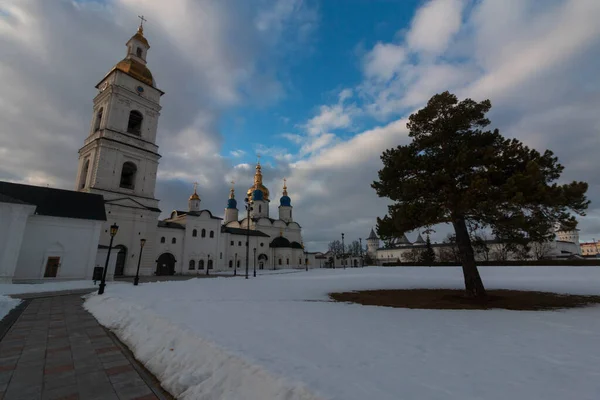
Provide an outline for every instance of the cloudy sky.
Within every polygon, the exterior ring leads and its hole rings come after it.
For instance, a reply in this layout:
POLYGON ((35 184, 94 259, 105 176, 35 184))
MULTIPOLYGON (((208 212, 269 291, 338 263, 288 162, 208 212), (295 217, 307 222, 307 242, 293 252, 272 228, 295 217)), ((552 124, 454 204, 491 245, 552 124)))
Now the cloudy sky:
MULTIPOLYGON (((161 158, 157 193, 162 211, 185 208, 195 180, 204 206, 222 216, 230 180, 235 180, 239 199, 251 181, 257 152, 263 156, 265 182, 272 194, 271 215, 276 215, 283 177, 287 177, 295 218, 302 226, 308 250, 322 250, 343 231, 348 241, 367 236, 377 217, 386 213, 386 201, 378 198, 370 186, 381 166, 379 156, 383 150, 407 142, 406 118, 434 94, 448 89, 461 97, 492 100, 491 126, 540 150, 552 149, 565 166, 564 180, 585 180, 590 184, 589 197, 592 201, 588 216, 580 220, 582 240, 600 236, 600 23, 600 1, 594 0, 145 0, 0 0, 0 179, 63 188, 74 188, 78 150, 89 130, 96 84, 125 54, 125 43, 135 31, 141 14, 146 17, 145 34, 151 45, 147 63, 164 94, 158 136, 161 158)), ((448 231, 441 226, 433 240, 441 240, 448 231)))

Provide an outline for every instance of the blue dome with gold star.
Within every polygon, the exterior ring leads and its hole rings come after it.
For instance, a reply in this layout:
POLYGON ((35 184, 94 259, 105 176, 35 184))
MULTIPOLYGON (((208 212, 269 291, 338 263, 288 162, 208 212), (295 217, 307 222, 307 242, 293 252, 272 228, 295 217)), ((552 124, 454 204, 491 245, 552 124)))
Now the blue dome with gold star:
POLYGON ((289 196, 285 195, 280 198, 280 206, 290 207, 291 205, 291 200, 289 196))
POLYGON ((236 209, 237 207, 237 201, 233 198, 229 198, 227 204, 227 208, 232 209, 236 209))
POLYGON ((261 201, 264 199, 262 190, 257 189, 252 192, 252 200, 255 201, 261 201))

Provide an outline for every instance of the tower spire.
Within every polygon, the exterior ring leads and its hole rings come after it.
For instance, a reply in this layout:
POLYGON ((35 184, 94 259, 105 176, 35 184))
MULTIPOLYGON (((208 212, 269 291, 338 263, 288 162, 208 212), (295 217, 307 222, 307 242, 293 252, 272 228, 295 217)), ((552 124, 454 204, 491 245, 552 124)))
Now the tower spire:
POLYGON ((235 198, 234 189, 234 184, 235 182, 233 180, 229 183, 231 183, 230 194, 229 199, 233 199, 235 198))
POLYGON ((288 196, 286 183, 287 179, 285 178, 283 178, 284 185, 283 186, 283 196, 288 196))
POLYGON ((143 34, 143 23, 148 21, 146 20, 143 15, 137 17, 140 18, 140 24, 138 28, 138 33, 143 34))

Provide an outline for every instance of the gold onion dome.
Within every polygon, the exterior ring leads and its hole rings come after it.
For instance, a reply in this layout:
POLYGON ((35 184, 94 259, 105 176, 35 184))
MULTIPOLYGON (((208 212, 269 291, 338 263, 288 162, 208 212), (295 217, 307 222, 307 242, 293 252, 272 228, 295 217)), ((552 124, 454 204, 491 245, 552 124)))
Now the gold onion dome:
POLYGON ((262 180, 262 175, 260 162, 258 162, 256 166, 256 170, 254 178, 254 184, 249 188, 247 192, 247 196, 249 199, 253 199, 253 195, 254 191, 258 190, 258 191, 262 192, 262 196, 264 200, 269 201, 269 190, 263 185, 262 180))
POLYGON ((198 194, 197 193, 197 183, 194 183, 194 191, 192 195, 190 196, 189 200, 200 200, 200 198, 198 194))

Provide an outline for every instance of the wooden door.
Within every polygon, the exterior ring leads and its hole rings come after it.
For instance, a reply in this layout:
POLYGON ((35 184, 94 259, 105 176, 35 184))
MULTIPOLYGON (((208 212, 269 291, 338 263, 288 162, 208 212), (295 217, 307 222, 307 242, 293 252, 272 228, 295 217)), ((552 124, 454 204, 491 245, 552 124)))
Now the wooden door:
POLYGON ((60 263, 60 257, 48 257, 44 275, 44 277, 56 277, 60 263))

